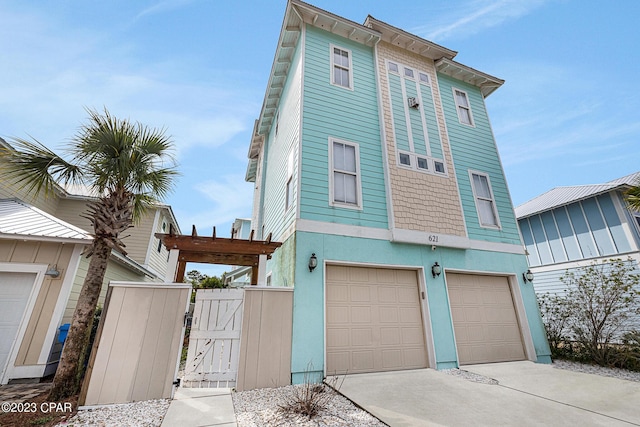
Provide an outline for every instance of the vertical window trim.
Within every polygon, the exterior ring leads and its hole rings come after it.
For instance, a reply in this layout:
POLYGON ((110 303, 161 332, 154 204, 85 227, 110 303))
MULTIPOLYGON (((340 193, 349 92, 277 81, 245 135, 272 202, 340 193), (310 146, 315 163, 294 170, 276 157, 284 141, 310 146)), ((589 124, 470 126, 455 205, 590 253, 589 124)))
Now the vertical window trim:
POLYGON ((352 50, 348 49, 332 44, 330 44, 330 61, 331 65, 330 70, 330 80, 332 85, 345 89, 353 91, 354 87, 353 80, 353 63, 352 50), (335 64, 334 59, 334 49, 338 49, 347 53, 349 62, 347 70, 349 75, 349 86, 344 86, 340 84, 335 81, 335 75, 334 70, 336 67, 340 68, 345 69, 343 66, 335 64))
POLYGON ((475 121, 473 115, 469 96, 467 92, 461 89, 455 88, 457 87, 452 87, 452 91, 453 95, 454 103, 456 107, 456 111, 459 123, 465 126, 475 127, 475 121), (463 106, 458 103, 456 93, 457 92, 463 93, 467 101, 468 107, 463 106), (463 122, 460 112, 460 108, 467 109, 471 123, 467 123, 463 122))
POLYGON ((294 204, 293 202, 295 198, 295 190, 293 185, 294 165, 294 156, 295 150, 292 148, 288 156, 287 169, 287 173, 285 181, 285 213, 289 211, 294 204))
POLYGON ((470 183, 474 199, 474 203, 476 210, 479 225, 483 228, 494 229, 500 230, 502 227, 493 190, 489 175, 486 173, 474 170, 469 170, 469 175, 470 183), (487 224, 483 224, 482 222, 478 200, 489 200, 485 198, 480 198, 477 194, 474 182, 473 175, 483 176, 486 178, 489 191, 491 199, 493 213, 496 220, 496 225, 487 224))
POLYGON ((351 209, 362 210, 363 200, 361 182, 361 177, 359 149, 359 144, 352 142, 330 137, 328 141, 329 149, 329 206, 351 209), (334 143, 352 146, 355 148, 355 165, 356 187, 356 196, 357 204, 352 204, 336 201, 334 200, 334 174, 336 171, 334 168, 334 156, 333 149, 334 143))

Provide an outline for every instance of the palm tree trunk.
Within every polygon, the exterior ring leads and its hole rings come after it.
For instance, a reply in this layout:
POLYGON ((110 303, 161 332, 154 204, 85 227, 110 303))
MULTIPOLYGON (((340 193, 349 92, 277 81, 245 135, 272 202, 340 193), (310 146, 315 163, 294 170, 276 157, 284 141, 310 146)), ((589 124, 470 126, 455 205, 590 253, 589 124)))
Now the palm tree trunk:
POLYGON ((84 373, 83 360, 83 351, 88 342, 89 335, 94 314, 100 294, 111 250, 107 243, 101 239, 96 239, 93 244, 92 253, 86 277, 80 293, 75 311, 63 349, 59 365, 57 369, 49 399, 55 401, 77 394, 80 388, 82 377, 84 373))

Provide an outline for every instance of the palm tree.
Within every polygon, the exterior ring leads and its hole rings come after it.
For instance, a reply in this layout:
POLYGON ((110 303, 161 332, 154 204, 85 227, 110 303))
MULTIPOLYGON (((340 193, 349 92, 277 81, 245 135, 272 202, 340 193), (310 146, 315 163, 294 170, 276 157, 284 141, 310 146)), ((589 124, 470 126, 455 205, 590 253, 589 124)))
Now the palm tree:
POLYGON ((625 193, 626 200, 630 208, 636 212, 640 212, 640 181, 635 185, 628 189, 625 193))
POLYGON ((112 250, 126 255, 125 246, 121 240, 121 233, 130 227, 151 204, 164 198, 172 187, 172 180, 177 174, 171 152, 172 142, 163 129, 150 129, 139 123, 116 119, 105 109, 104 115, 88 108, 89 118, 88 123, 82 125, 68 148, 71 160, 67 161, 35 140, 14 139, 14 150, 5 150, 4 155, 7 162, 3 175, 19 183, 30 192, 36 194, 40 192, 51 193, 57 184, 83 184, 100 196, 88 204, 88 210, 83 216, 92 223, 94 240, 84 253, 90 258, 87 274, 81 290, 49 398, 55 400, 77 394, 84 369, 79 361, 86 345, 109 259, 112 250))

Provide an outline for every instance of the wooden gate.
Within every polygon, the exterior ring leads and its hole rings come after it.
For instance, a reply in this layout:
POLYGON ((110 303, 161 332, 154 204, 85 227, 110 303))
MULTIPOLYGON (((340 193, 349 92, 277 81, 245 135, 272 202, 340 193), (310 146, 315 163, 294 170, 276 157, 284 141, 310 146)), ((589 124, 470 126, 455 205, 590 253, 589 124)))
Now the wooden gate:
POLYGON ((238 370, 244 290, 240 289, 208 289, 197 291, 186 363, 182 387, 215 387, 234 388, 236 384, 238 370))

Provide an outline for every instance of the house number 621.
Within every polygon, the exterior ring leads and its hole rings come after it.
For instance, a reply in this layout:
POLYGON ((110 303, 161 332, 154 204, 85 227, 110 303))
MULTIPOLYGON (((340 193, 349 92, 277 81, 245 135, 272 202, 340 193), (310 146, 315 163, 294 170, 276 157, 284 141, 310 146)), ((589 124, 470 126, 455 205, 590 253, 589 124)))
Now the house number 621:
POLYGON ((429 235, 428 237, 428 241, 431 243, 437 243, 438 241, 438 236, 436 235, 429 235))

